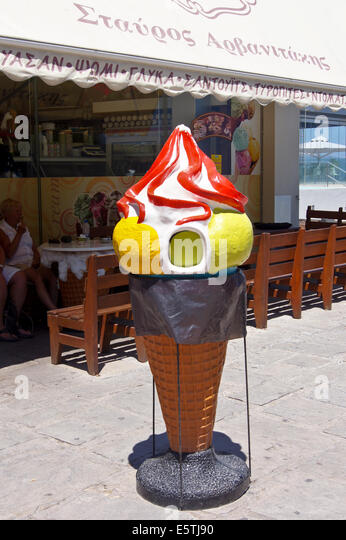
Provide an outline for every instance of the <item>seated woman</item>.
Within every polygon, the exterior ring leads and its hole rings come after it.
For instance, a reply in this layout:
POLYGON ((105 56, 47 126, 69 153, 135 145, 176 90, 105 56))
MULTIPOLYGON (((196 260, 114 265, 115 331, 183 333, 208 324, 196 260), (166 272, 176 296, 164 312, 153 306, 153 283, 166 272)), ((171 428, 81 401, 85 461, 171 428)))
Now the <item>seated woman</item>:
POLYGON ((0 242, 5 252, 7 265, 24 271, 28 280, 34 283, 38 296, 48 310, 56 309, 57 298, 58 294, 57 284, 57 280, 51 270, 40 265, 40 256, 34 244, 28 228, 23 224, 22 209, 20 202, 11 199, 7 199, 0 205, 0 212, 4 218, 0 222, 0 242), (49 293, 46 288, 45 282, 48 284, 49 293))
POLYGON ((0 341, 12 342, 18 340, 18 337, 25 338, 33 337, 31 333, 19 327, 18 318, 20 313, 27 293, 27 281, 25 273, 16 268, 5 265, 5 251, 0 247, 0 341), (9 287, 11 304, 8 311, 12 311, 12 317, 13 321, 11 327, 9 325, 5 326, 4 321, 4 311, 7 299, 7 289, 9 287))

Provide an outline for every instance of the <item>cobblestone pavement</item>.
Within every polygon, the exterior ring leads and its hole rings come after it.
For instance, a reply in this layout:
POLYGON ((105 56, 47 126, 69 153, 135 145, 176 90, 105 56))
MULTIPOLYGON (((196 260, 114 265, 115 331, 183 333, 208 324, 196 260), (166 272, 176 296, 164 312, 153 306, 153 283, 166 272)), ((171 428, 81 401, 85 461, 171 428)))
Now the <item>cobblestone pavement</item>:
MULTIPOLYGON (((300 320, 294 320, 284 305, 272 312, 266 331, 249 326, 247 342, 249 370, 252 456, 252 483, 247 493, 236 502, 216 509, 184 512, 155 506, 143 500, 136 492, 135 471, 145 458, 151 456, 152 381, 148 365, 137 362, 133 340, 114 341, 112 354, 102 357, 100 377, 91 377, 86 373, 84 355, 76 350, 64 353, 65 363, 57 366, 50 365, 48 331, 41 331, 33 340, 10 344, 0 343, 0 519, 42 520, 55 519, 184 519, 188 520, 229 519, 267 520, 346 519, 346 295, 341 292, 335 295, 332 311, 324 311, 318 302, 307 305, 300 320)), ((248 459, 243 344, 242 340, 230 341, 220 391, 214 442, 216 450, 227 450, 248 459)), ((157 449, 164 450, 168 444, 163 421, 159 415, 156 427, 157 449)))

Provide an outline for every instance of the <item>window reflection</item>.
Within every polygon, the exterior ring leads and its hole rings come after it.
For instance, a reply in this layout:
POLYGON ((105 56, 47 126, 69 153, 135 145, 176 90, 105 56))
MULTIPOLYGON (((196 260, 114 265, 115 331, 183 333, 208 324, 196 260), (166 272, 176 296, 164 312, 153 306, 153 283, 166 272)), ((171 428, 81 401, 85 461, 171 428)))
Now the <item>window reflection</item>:
POLYGON ((330 185, 339 186, 346 186, 346 111, 338 112, 331 112, 329 109, 321 111, 316 111, 312 109, 306 109, 301 113, 300 132, 300 185, 318 185, 321 187, 327 187, 330 185))
POLYGON ((31 177, 36 174, 33 158, 34 147, 33 140, 33 85, 31 80, 20 83, 12 81, 2 74, 0 74, 0 178, 31 177))
POLYGON ((159 91, 145 96, 135 89, 130 87, 120 92, 112 92, 107 86, 100 84, 88 89, 82 89, 70 82, 52 88, 39 81, 38 103, 41 139, 41 166, 42 176, 50 177, 95 176, 142 176, 152 163, 162 144, 165 130, 170 132, 172 116, 168 98, 163 98, 159 91))

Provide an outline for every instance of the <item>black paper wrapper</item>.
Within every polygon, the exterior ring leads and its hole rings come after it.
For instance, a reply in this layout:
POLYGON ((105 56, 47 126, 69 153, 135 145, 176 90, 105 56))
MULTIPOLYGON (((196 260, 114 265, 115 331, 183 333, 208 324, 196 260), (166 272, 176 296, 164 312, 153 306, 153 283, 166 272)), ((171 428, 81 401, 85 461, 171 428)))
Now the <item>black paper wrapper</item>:
POLYGON ((130 275, 130 290, 132 307, 136 332, 137 336, 156 335, 165 335, 172 338, 179 344, 197 344, 222 341, 240 338, 246 336, 246 280, 244 275, 239 269, 221 279, 219 278, 185 276, 171 277, 172 276, 156 277, 130 275))

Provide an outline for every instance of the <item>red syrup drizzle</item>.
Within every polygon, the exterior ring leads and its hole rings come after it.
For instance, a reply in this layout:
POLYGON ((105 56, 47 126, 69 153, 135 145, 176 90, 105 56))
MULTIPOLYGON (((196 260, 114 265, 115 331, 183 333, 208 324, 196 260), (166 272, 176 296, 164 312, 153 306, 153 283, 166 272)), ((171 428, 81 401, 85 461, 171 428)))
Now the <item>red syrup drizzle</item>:
POLYGON ((142 223, 145 218, 145 205, 137 197, 147 186, 147 195, 150 202, 157 206, 173 208, 203 208, 204 214, 192 216, 177 221, 176 226, 190 222, 208 220, 211 216, 211 209, 207 203, 200 201, 176 200, 156 195, 155 192, 173 172, 179 159, 179 144, 182 137, 189 164, 186 169, 178 174, 177 180, 184 189, 204 199, 215 201, 221 203, 244 213, 244 207, 248 199, 236 189, 230 181, 217 172, 214 162, 210 159, 199 149, 191 135, 186 131, 176 128, 165 144, 155 161, 143 178, 133 186, 127 190, 123 198, 117 203, 119 211, 127 218, 129 214, 129 206, 134 204, 138 205, 139 211, 138 223, 142 223), (200 176, 203 163, 206 168, 211 186, 215 189, 215 193, 200 187, 195 181, 200 176), (172 160, 175 149, 176 157, 172 160))

